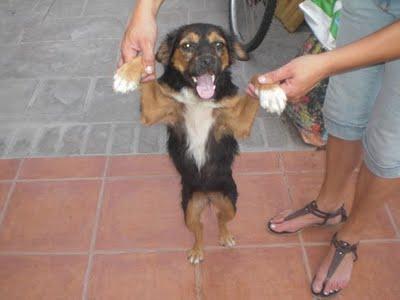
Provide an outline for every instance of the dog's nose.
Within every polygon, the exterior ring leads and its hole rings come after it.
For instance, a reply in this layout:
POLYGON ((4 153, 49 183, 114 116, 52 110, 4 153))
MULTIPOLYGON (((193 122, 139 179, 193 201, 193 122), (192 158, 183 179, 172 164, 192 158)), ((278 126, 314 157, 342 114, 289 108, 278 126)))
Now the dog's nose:
POLYGON ((214 59, 213 57, 208 55, 203 55, 205 56, 200 56, 198 60, 198 61, 200 65, 200 67, 205 68, 212 66, 214 63, 214 59))

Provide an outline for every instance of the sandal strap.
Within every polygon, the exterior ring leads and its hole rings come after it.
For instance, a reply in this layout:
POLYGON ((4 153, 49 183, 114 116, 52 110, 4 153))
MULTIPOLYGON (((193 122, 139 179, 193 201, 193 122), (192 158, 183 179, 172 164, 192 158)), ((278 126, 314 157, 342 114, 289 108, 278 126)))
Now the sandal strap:
POLYGON ((341 217, 341 222, 342 222, 346 221, 347 217, 347 215, 343 204, 340 208, 333 212, 326 212, 322 211, 319 209, 315 200, 313 200, 303 208, 296 211, 291 214, 290 214, 283 219, 286 221, 291 220, 295 218, 309 214, 312 214, 324 220, 320 223, 317 224, 320 225, 325 225, 328 220, 335 217, 340 215, 341 217))
POLYGON ((335 272, 338 267, 346 254, 351 253, 354 255, 353 262, 357 261, 358 257, 357 251, 358 243, 352 245, 349 243, 345 241, 339 240, 337 238, 337 233, 335 233, 332 239, 331 243, 335 248, 335 253, 332 260, 327 273, 326 280, 330 279, 335 272))

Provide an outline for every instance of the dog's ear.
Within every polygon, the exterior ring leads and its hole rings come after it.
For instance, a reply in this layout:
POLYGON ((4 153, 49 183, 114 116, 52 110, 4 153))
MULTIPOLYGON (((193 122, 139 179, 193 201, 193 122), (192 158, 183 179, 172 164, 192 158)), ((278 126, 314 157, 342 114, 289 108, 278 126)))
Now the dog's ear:
POLYGON ((156 60, 164 65, 168 64, 174 50, 177 37, 178 37, 179 32, 180 31, 176 30, 167 35, 167 36, 160 45, 156 54, 156 60))
POLYGON ((247 61, 249 60, 249 56, 245 49, 244 48, 242 44, 235 40, 233 42, 233 50, 234 58, 235 58, 241 61, 247 61))

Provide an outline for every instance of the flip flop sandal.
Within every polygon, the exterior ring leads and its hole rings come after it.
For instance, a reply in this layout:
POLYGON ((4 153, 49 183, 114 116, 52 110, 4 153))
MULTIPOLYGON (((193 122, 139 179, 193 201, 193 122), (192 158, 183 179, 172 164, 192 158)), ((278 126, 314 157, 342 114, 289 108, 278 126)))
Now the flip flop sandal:
POLYGON ((327 282, 333 275, 345 256, 345 255, 350 253, 353 254, 353 262, 356 262, 358 258, 357 251, 358 243, 352 245, 349 243, 341 240, 337 240, 337 233, 335 233, 330 243, 335 247, 335 253, 332 260, 322 287, 321 292, 317 293, 313 291, 313 284, 315 280, 315 275, 311 284, 311 291, 313 295, 318 297, 325 298, 335 295, 342 290, 336 290, 330 293, 326 294, 323 293, 327 282))
MULTIPOLYGON (((284 218, 284 222, 285 221, 291 220, 304 215, 311 214, 320 218, 324 220, 322 222, 313 224, 306 227, 319 227, 326 225, 327 221, 332 218, 336 217, 340 215, 341 219, 339 223, 345 222, 347 219, 347 215, 343 204, 340 208, 333 212, 325 212, 318 209, 317 204, 315 200, 313 200, 303 208, 296 211, 290 214, 284 218)), ((268 230, 273 233, 281 235, 284 234, 293 234, 299 232, 305 228, 305 227, 301 228, 296 231, 291 232, 289 231, 284 231, 280 232, 276 231, 271 227, 272 223, 270 219, 267 225, 268 230)), ((331 225, 336 225, 335 223, 331 225)))

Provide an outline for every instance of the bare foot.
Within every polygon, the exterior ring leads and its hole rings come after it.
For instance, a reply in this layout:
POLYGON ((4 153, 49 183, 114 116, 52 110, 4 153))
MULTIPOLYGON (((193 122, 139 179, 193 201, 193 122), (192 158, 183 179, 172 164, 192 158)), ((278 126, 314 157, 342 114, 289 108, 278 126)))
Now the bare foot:
POLYGON ((346 254, 338 267, 334 273, 331 278, 326 281, 324 290, 322 290, 326 278, 328 270, 333 258, 335 252, 335 248, 332 244, 328 253, 323 260, 319 267, 314 280, 312 284, 312 289, 314 293, 318 294, 322 291, 325 296, 338 291, 346 287, 350 280, 353 266, 353 261, 354 257, 352 253, 346 254))
MULTIPOLYGON (((323 218, 314 215, 310 213, 302 216, 297 217, 293 219, 285 221, 285 217, 292 213, 294 210, 285 210, 280 213, 271 219, 270 222, 272 224, 268 225, 275 231, 278 232, 295 232, 304 228, 314 225, 319 224, 323 222, 323 218)), ((340 223, 342 219, 342 215, 338 215, 338 216, 331 218, 327 220, 326 224, 331 225, 340 223)))

